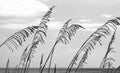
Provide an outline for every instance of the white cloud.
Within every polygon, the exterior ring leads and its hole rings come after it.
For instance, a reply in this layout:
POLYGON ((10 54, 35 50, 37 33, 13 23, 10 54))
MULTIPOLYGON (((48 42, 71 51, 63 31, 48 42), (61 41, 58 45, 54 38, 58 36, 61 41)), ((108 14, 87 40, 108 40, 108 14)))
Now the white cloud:
POLYGON ((63 24, 62 22, 57 21, 55 22, 50 22, 47 24, 50 30, 51 29, 58 29, 62 28, 63 24))
MULTIPOLYGON (((19 24, 21 23, 7 23, 3 25, 0 26, 0 28, 14 29, 22 29, 29 26, 34 26, 39 25, 40 21, 39 19, 36 20, 32 22, 26 23, 19 24)), ((80 23, 82 26, 86 28, 86 30, 94 31, 95 30, 104 24, 105 23, 80 23)), ((48 29, 53 30, 61 29, 64 23, 62 22, 56 21, 52 21, 54 22, 49 22, 47 23, 48 27, 48 29)))
MULTIPOLYGON (((4 28, 16 30, 17 28, 18 30, 21 29, 25 28, 29 26, 34 26, 39 25, 40 21, 41 20, 37 20, 35 21, 30 23, 22 24, 10 23, 11 24, 8 23, 0 26, 0 28, 4 28)), ((51 22, 47 23, 48 27, 48 29, 52 29, 53 30, 62 28, 63 25, 62 24, 64 23, 60 22, 56 22, 58 21, 54 22, 51 22)))
POLYGON ((48 0, 42 0, 40 1, 49 2, 49 0, 48 0))
POLYGON ((14 30, 19 29, 17 30, 22 29, 23 29, 29 26, 37 25, 35 24, 18 24, 12 23, 14 24, 7 24, 0 26, 0 28, 13 29, 14 30))
POLYGON ((43 12, 46 12, 48 9, 48 7, 44 4, 38 0, 0 0, 0 15, 3 16, 33 16, 39 14, 43 12))
POLYGON ((82 26, 84 26, 86 28, 90 28, 99 27, 103 25, 105 23, 83 23, 82 26))
POLYGON ((81 19, 78 21, 83 22, 91 22, 91 20, 85 19, 81 19))
POLYGON ((103 23, 82 23, 81 25, 86 28, 87 31, 95 31, 95 30, 105 24, 103 23))
POLYGON ((111 18, 113 16, 108 14, 104 14, 100 16, 106 18, 111 18))
POLYGON ((25 23, 24 21, 21 25, 21 23, 13 23, 15 22, 11 23, 5 23, 4 25, 0 25, 0 28, 13 29, 14 30, 19 29, 17 30, 22 29, 23 29, 29 26, 35 26, 39 25, 40 21, 40 19, 36 19, 36 20, 29 22, 25 23))
POLYGON ((7 24, 0 26, 0 28, 4 28, 11 29, 22 29, 28 26, 29 25, 25 25, 15 24, 7 24))

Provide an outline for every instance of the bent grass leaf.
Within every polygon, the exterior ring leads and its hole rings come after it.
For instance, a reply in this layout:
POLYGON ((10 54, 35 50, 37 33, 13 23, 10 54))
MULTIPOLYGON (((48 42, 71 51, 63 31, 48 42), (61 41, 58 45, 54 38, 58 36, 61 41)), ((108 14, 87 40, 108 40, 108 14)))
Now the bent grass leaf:
POLYGON ((12 49, 11 45, 15 45, 13 46, 17 49, 19 45, 23 45, 21 44, 27 40, 25 39, 30 37, 29 36, 35 32, 39 27, 40 26, 30 26, 32 27, 28 27, 17 32, 11 36, 5 41, 0 45, 0 47, 4 45, 5 45, 10 49, 13 51, 13 47, 12 49))

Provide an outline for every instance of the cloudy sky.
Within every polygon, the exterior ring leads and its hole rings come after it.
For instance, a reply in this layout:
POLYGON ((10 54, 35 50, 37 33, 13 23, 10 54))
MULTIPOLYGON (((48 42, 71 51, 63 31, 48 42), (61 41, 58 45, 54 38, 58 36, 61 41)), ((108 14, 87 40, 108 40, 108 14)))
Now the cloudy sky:
MULTIPOLYGON (((81 30, 83 29, 78 30, 77 34, 73 37, 71 43, 65 46, 64 44, 58 44, 58 46, 56 48, 55 55, 53 59, 54 64, 52 65, 57 64, 58 67, 67 67, 73 56, 77 51, 82 44, 90 35, 93 32, 99 27, 103 25, 107 20, 120 16, 120 0, 0 0, 0 44, 3 42, 10 36, 19 30, 24 28, 28 26, 37 25, 39 25, 41 18, 50 7, 54 5, 56 6, 53 11, 53 12, 50 24, 49 22, 48 24, 49 28, 48 29, 48 34, 47 32, 48 37, 45 38, 46 43, 44 45, 40 45, 37 52, 36 51, 35 57, 31 65, 33 67, 39 67, 39 64, 40 56, 43 52, 45 54, 45 58, 48 54, 48 53, 52 47, 59 31, 65 21, 71 18, 73 19, 71 23, 78 23, 85 27, 87 29, 85 30, 81 30)), ((11 58, 10 62, 11 64, 10 65, 11 67, 15 67, 15 64, 17 64, 20 58, 21 54, 22 53, 20 49, 16 50, 15 52, 11 54, 9 50, 4 46, 0 48, 1 49, 0 54, 0 67, 4 67, 9 56, 11 58)), ((90 59, 88 59, 88 64, 84 67, 99 67, 100 62, 106 50, 106 43, 104 47, 97 46, 97 50, 93 51, 92 56, 91 54, 90 59)), ((119 58, 117 57, 120 55, 118 52, 117 55, 115 54, 116 57, 114 58, 118 61, 115 62, 115 66, 117 67, 119 58)), ((120 34, 118 33, 120 32, 118 29, 117 32, 117 36, 118 38, 120 34)), ((105 41, 104 39, 103 43, 110 41, 109 40, 109 39, 105 41)), ((120 44, 118 41, 115 45, 116 45, 120 44)), ((24 50, 21 47, 22 51, 24 50)), ((116 46, 117 48, 120 46, 116 46)), ((119 39, 120 41, 119 37, 117 40, 119 39)))

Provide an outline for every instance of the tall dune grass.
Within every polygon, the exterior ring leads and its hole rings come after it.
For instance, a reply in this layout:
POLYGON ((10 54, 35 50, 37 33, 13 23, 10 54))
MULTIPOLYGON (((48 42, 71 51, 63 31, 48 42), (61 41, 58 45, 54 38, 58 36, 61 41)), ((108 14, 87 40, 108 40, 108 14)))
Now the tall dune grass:
MULTIPOLYGON (((103 59, 100 65, 100 73, 104 73, 103 69, 104 70, 107 66, 108 70, 110 68, 114 68, 112 65, 114 61, 115 63, 115 59, 111 57, 108 57, 108 56, 112 51, 114 53, 116 51, 113 51, 114 47, 113 49, 112 45, 115 41, 115 37, 117 29, 118 28, 116 28, 112 36, 108 46, 107 50, 103 59)), ((120 19, 119 17, 118 17, 117 18, 119 21, 120 19)), ((106 72, 109 73, 109 70, 106 72)), ((114 73, 114 71, 112 72, 114 73)), ((120 26, 120 23, 119 24, 120 26)))
MULTIPOLYGON (((25 42, 28 37, 29 39, 29 36, 34 34, 34 36, 32 40, 31 44, 27 44, 26 48, 24 50, 19 63, 20 64, 16 65, 16 71, 15 69, 14 73, 27 73, 29 72, 28 68, 29 69, 31 62, 34 56, 35 50, 40 42, 42 45, 45 42, 43 38, 47 36, 47 28, 48 28, 47 24, 50 20, 50 15, 51 17, 52 9, 56 6, 54 6, 49 9, 49 10, 43 17, 39 25, 38 26, 34 26, 28 27, 17 32, 11 36, 0 45, 1 48, 4 44, 5 45, 13 52, 15 47, 16 50, 19 46, 22 46, 23 42, 25 42), (13 45, 14 47, 14 48, 12 47, 13 45)), ((105 54, 105 55, 102 60, 100 67, 100 73, 103 73, 103 69, 108 68, 107 73, 109 73, 109 70, 112 66, 112 62, 110 61, 114 61, 114 59, 110 57, 108 57, 109 53, 112 52, 113 47, 111 47, 113 43, 115 40, 115 36, 118 24, 119 26, 120 24, 119 22, 120 18, 118 17, 114 18, 116 19, 109 20, 102 26, 99 28, 93 33, 86 40, 82 45, 73 58, 68 67, 66 70, 66 73, 70 73, 73 67, 76 65, 77 67, 74 72, 75 73, 79 72, 78 71, 78 69, 81 69, 86 63, 87 58, 88 60, 88 56, 91 51, 91 50, 96 49, 93 47, 97 45, 98 42, 101 46, 103 45, 101 41, 102 39, 102 37, 107 38, 107 36, 113 35, 112 36, 108 46, 107 51, 105 54), (112 35, 111 32, 111 28, 114 29, 114 33, 112 35), (82 56, 80 60, 79 61, 79 57, 82 53, 82 56)), ((45 61, 43 60, 44 58, 44 54, 41 55, 39 71, 39 73, 43 73, 44 68, 45 69, 47 62, 49 66, 48 69, 48 73, 50 73, 52 61, 54 54, 55 49, 57 44, 60 43, 64 43, 65 45, 69 43, 70 43, 71 38, 76 34, 77 30, 81 28, 84 29, 86 29, 85 28, 78 24, 73 24, 69 25, 72 19, 69 19, 68 21, 64 23, 64 24, 60 30, 57 37, 55 42, 45 61)), ((6 65, 5 73, 10 73, 9 70, 9 58, 6 65)), ((55 73, 57 73, 56 69, 56 65, 55 63, 54 72, 55 73)), ((117 67, 116 71, 118 69, 117 67)))
POLYGON ((113 64, 112 61, 114 61, 115 63, 115 61, 112 57, 108 57, 109 53, 114 52, 113 49, 115 48, 112 47, 112 43, 113 44, 115 40, 115 36, 117 28, 111 38, 111 40, 108 46, 107 51, 101 63, 100 68, 100 70, 101 68, 100 73, 105 73, 102 71, 106 68, 104 67, 110 68, 114 68, 112 65, 113 64), (110 65, 110 64, 111 64, 111 65, 110 65))
MULTIPOLYGON (((68 67, 66 71, 66 73, 70 73, 72 68, 76 63, 78 60, 78 58, 82 51, 83 53, 84 51, 84 50, 88 49, 90 51, 95 48, 94 47, 97 43, 98 42, 102 47, 101 38, 101 37, 105 37, 110 35, 111 33, 111 31, 109 27, 113 28, 115 31, 117 27, 118 24, 119 26, 119 23, 118 18, 116 18, 111 20, 110 20, 104 24, 104 25, 99 28, 92 34, 91 35, 82 45, 73 58, 68 67)), ((79 64, 81 62, 80 60, 79 64)), ((84 57, 84 54, 83 55, 84 57)))
POLYGON ((25 55, 26 60, 25 64, 24 73, 28 73, 28 71, 31 61, 34 56, 35 50, 36 49, 38 44, 40 43, 38 42, 44 43, 43 35, 46 36, 47 26, 46 24, 50 21, 50 14, 52 13, 52 9, 55 7, 53 6, 54 7, 50 8, 48 12, 44 15, 41 22, 39 26, 40 26, 37 30, 35 34, 33 39, 32 44, 30 47, 29 51, 28 52, 26 57, 25 55))
POLYGON ((53 46, 53 47, 48 56, 42 69, 41 68, 41 72, 42 72, 46 65, 49 59, 50 59, 48 71, 48 73, 50 73, 50 70, 52 61, 53 55, 55 48, 56 45, 60 42, 64 43, 65 44, 69 43, 69 40, 71 40, 71 37, 75 35, 77 29, 82 28, 84 29, 85 28, 78 24, 73 24, 69 26, 69 22, 73 19, 70 19, 66 22, 65 23, 61 29, 60 30, 57 38, 54 45, 53 46))
MULTIPOLYGON (((35 50, 36 47, 37 49, 37 44, 38 46, 39 42, 44 43, 43 35, 44 36, 46 36, 47 27, 49 26, 45 25, 50 21, 50 14, 52 13, 52 9, 56 6, 54 6, 50 8, 48 12, 44 15, 39 25, 40 26, 36 26, 28 27, 17 32, 11 36, 4 42, 0 45, 0 47, 4 45, 5 45, 10 49, 11 49, 13 53, 13 47, 11 47, 11 45, 15 45, 13 46, 17 49, 19 46, 20 45, 21 47, 22 43, 26 41, 26 38, 29 38, 30 35, 34 33, 34 36, 32 42, 28 51, 29 52, 26 52, 28 48, 28 45, 26 48, 23 53, 22 57, 21 58, 20 65, 21 63, 25 65, 21 65, 25 68, 23 68, 23 73, 28 73, 28 69, 30 65, 31 61, 34 56, 35 50)), ((19 65, 15 66, 19 68, 19 65)), ((7 66, 6 68, 8 69, 7 66)))

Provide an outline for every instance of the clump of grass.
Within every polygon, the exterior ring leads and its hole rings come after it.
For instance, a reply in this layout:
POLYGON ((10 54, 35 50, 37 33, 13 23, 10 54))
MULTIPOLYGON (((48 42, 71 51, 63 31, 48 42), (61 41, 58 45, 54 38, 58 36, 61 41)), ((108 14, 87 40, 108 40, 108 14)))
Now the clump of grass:
POLYGON ((115 40, 115 36, 116 32, 117 28, 111 38, 111 40, 108 46, 107 51, 101 63, 100 68, 101 69, 100 72, 103 73, 103 69, 104 71, 105 67, 108 67, 108 69, 112 67, 113 69, 112 65, 112 61, 116 61, 111 57, 108 57, 109 53, 113 52, 115 51, 111 51, 115 48, 112 47, 112 43, 113 44, 115 40))
MULTIPOLYGON (((28 27, 17 32, 11 36, 0 45, 0 47, 4 45, 6 45, 13 53, 13 49, 12 47, 13 45, 16 49, 23 44, 30 35, 34 34, 34 36, 31 45, 28 45, 23 52, 22 56, 21 57, 20 63, 16 66, 17 72, 18 73, 27 73, 29 72, 28 68, 29 69, 32 59, 34 56, 35 50, 40 41, 41 45, 42 44, 45 42, 43 36, 47 36, 46 34, 48 26, 47 25, 47 24, 50 20, 50 14, 52 13, 52 9, 56 6, 52 6, 54 7, 50 8, 48 12, 43 16, 42 20, 39 25, 40 26, 34 26, 28 27), (23 69, 20 69, 21 68, 23 69)), ((75 73, 77 72, 79 68, 81 69, 86 63, 86 61, 88 57, 88 53, 93 49, 94 49, 94 47, 98 42, 102 47, 101 39, 102 37, 106 37, 105 38, 110 35, 111 35, 111 31, 110 28, 113 28, 115 30, 113 35, 112 35, 110 43, 109 43, 107 51, 104 57, 100 66, 100 68, 104 69, 107 65, 108 68, 107 73, 109 73, 109 69, 112 67, 112 63, 111 60, 114 61, 114 59, 110 57, 111 58, 108 58, 108 54, 113 51, 112 50, 111 46, 115 39, 115 35, 117 27, 117 25, 120 25, 118 21, 118 18, 120 21, 120 18, 118 17, 115 19, 110 20, 101 27, 96 30, 83 44, 77 52, 69 65, 66 71, 66 73, 70 73, 73 66, 76 65, 77 65, 77 68, 75 69, 75 73), (81 53, 82 51, 83 53, 82 57, 78 63, 78 66, 77 64, 78 58, 81 53)), ((76 33, 76 31, 80 28, 85 29, 85 28, 78 24, 73 24, 69 26, 69 24, 72 19, 71 19, 67 21, 60 30, 56 40, 44 64, 43 63, 43 58, 44 54, 41 55, 40 64, 39 73, 43 73, 43 71, 47 63, 50 64, 49 65, 48 72, 49 73, 50 73, 51 63, 52 65, 52 60, 56 45, 60 42, 64 43, 66 45, 76 33), (51 61, 48 63, 48 61, 49 60, 51 61)), ((5 73, 9 73, 9 58, 6 65, 6 68, 5 73)), ((56 73, 56 65, 55 63, 54 72, 55 73, 56 73)), ((102 70, 101 71, 102 73, 102 70)))
POLYGON ((42 72, 46 65, 49 59, 50 59, 48 71, 48 73, 50 73, 50 70, 52 61, 53 55, 55 48, 56 45, 60 42, 64 43, 65 44, 69 43, 69 40, 71 40, 71 37, 75 35, 77 29, 82 28, 84 29, 85 28, 78 24, 73 24, 70 26, 68 26, 69 22, 73 19, 70 19, 66 22, 65 23, 59 32, 58 36, 53 47, 48 56, 42 69, 41 68, 41 72, 42 72))
POLYGON ((33 38, 32 44, 31 44, 30 48, 27 54, 27 56, 25 56, 26 62, 25 63, 24 73, 28 73, 28 71, 32 58, 34 57, 35 50, 37 48, 37 46, 39 44, 39 42, 44 43, 43 35, 46 36, 46 31, 47 31, 47 28, 48 26, 46 25, 50 21, 50 15, 52 13, 52 10, 54 8, 54 6, 52 8, 49 9, 49 11, 43 16, 41 23, 40 23, 39 27, 35 33, 34 38, 33 38), (42 35, 42 34, 44 34, 42 35))
MULTIPOLYGON (((45 31, 46 33, 47 27, 46 23, 49 21, 51 20, 49 20, 51 11, 48 11, 43 17, 41 22, 39 26, 33 26, 27 27, 15 33, 2 43, 0 46, 1 48, 4 44, 5 45, 13 52, 13 47, 11 46, 14 46, 17 50, 18 47, 22 45, 22 43, 26 41, 27 37, 28 39, 30 35, 38 33, 39 34, 42 32, 46 37, 45 31), (43 30, 40 30, 41 29, 43 30)), ((44 41, 39 39, 43 44, 44 42, 44 41)), ((42 37, 43 36, 39 37, 42 38, 42 37)), ((53 7, 54 9, 54 6, 53 7)))
POLYGON ((114 29, 115 31, 117 27, 117 25, 120 25, 118 21, 118 18, 115 19, 109 20, 109 21, 99 28, 92 34, 90 36, 82 45, 73 58, 68 67, 66 71, 66 73, 70 73, 72 68, 76 63, 78 60, 78 58, 82 51, 83 52, 85 53, 84 49, 85 51, 85 49, 89 49, 90 52, 93 48, 94 50, 94 46, 98 43, 97 42, 102 46, 101 39, 103 37, 109 36, 111 33, 110 27, 114 29))

